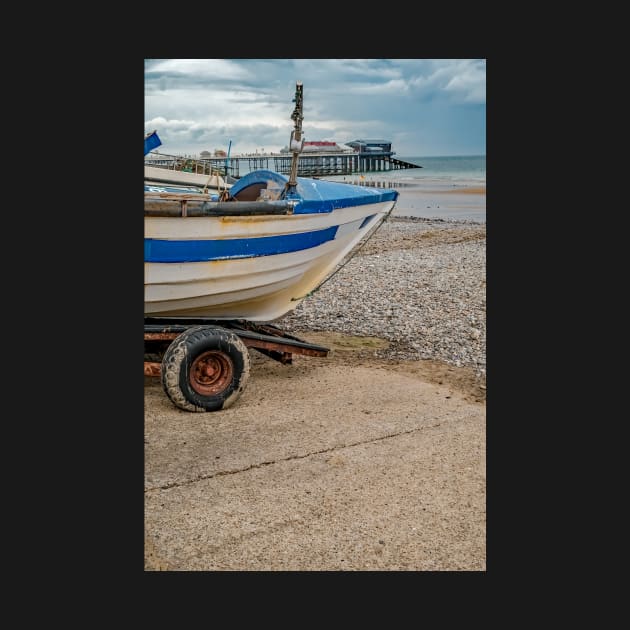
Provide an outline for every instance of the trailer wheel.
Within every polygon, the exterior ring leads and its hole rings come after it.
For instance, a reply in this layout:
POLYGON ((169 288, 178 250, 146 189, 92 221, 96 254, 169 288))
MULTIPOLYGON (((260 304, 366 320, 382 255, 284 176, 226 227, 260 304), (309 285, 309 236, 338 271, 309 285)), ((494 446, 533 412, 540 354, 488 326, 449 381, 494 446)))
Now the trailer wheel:
POLYGON ((236 401, 244 389, 249 378, 250 360, 248 349, 237 335, 222 327, 194 326, 181 333, 171 344, 166 351, 162 360, 161 373, 162 386, 169 399, 178 407, 187 411, 200 412, 215 411, 228 408, 236 401))

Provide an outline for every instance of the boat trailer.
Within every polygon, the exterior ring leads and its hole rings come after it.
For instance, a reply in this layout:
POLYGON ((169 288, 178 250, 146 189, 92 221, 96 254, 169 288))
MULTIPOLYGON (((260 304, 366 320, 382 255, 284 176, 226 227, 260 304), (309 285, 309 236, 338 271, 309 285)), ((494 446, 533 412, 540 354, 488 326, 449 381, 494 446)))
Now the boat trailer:
POLYGON ((226 408, 235 402, 245 388, 250 370, 249 347, 283 364, 292 364, 293 353, 316 357, 327 357, 329 348, 306 342, 270 324, 258 324, 245 320, 215 320, 203 318, 188 318, 184 319, 145 317, 144 328, 144 376, 160 377, 164 391, 172 402, 181 409, 198 412, 215 411, 226 408))

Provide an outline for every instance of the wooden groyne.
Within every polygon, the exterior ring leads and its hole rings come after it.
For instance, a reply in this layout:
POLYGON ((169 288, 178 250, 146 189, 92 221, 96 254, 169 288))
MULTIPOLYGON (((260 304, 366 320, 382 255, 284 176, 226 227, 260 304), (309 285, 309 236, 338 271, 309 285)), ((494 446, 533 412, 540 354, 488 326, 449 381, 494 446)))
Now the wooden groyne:
POLYGON ((359 186, 372 187, 384 189, 387 188, 398 188, 415 186, 418 184, 400 182, 392 180, 374 180, 360 179, 346 180, 344 179, 343 183, 359 186))

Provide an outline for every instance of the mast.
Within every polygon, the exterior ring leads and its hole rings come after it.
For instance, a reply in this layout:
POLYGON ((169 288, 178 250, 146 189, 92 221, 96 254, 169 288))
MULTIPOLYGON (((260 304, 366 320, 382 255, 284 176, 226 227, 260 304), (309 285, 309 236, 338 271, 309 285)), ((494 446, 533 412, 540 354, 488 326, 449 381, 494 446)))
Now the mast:
POLYGON ((227 153, 225 161, 225 180, 227 184, 228 178, 228 173, 230 156, 230 152, 231 148, 232 140, 229 140, 229 144, 227 153))
POLYGON ((295 96, 293 100, 296 104, 293 112, 290 117, 294 122, 294 129, 291 133, 289 148, 292 153, 292 159, 289 179, 286 185, 286 194, 294 192, 297 184, 297 171, 299 156, 302 150, 304 142, 302 131, 303 109, 303 84, 299 80, 296 84, 295 96))

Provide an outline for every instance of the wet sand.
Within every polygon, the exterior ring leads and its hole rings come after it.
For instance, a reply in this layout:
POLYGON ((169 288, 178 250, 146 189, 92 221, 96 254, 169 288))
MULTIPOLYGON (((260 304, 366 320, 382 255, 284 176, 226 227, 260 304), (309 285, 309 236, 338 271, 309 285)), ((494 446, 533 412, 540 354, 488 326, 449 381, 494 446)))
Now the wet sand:
MULTIPOLYGON (((219 413, 190 413, 173 408, 155 379, 145 379, 145 570, 200 571, 485 571, 485 406, 472 391, 470 370, 434 365, 351 358, 346 350, 324 359, 297 357, 291 367, 254 354, 251 376, 246 392, 235 405, 219 413)), ((325 336, 304 335, 308 340, 326 341, 325 336)))
POLYGON ((478 187, 472 188, 460 187, 440 190, 433 187, 428 189, 412 188, 403 188, 397 189, 399 193, 398 201, 392 214, 396 216, 409 216, 414 217, 462 220, 468 220, 478 222, 486 222, 486 195, 485 188, 478 187))
POLYGON ((360 180, 353 179, 348 183, 358 183, 384 189, 394 189, 400 194, 395 208, 392 214, 398 216, 460 220, 466 220, 480 222, 486 222, 486 186, 464 180, 460 181, 446 181, 429 178, 425 180, 390 177, 386 178, 375 174, 360 180))
POLYGON ((462 188, 457 188, 448 190, 430 191, 426 192, 439 192, 449 194, 473 194, 486 195, 486 187, 464 187, 462 188))

